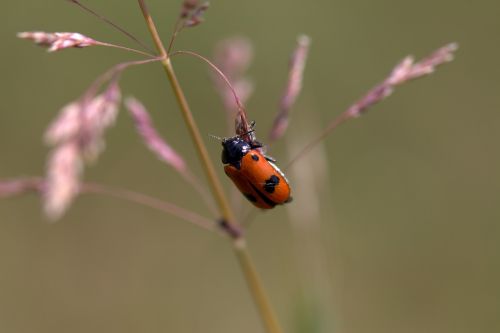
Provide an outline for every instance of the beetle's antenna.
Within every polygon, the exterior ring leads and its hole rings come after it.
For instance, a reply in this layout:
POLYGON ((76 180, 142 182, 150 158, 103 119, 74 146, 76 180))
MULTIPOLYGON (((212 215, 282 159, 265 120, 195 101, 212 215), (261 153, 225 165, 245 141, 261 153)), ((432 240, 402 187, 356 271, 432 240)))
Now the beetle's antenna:
POLYGON ((209 135, 210 137, 222 142, 223 140, 221 137, 210 134, 209 135))
POLYGON ((250 125, 252 126, 252 129, 248 131, 247 132, 240 135, 237 135, 237 137, 241 138, 255 132, 255 128, 254 130, 252 125, 254 124, 250 125))

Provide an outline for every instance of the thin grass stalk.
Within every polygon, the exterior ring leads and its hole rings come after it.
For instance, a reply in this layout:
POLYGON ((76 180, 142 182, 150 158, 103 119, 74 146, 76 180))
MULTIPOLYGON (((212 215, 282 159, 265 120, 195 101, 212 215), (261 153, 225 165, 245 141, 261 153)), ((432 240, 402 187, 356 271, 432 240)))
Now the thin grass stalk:
MULTIPOLYGON (((157 49, 163 59, 161 61, 170 83, 182 113, 185 122, 196 148, 209 182, 213 194, 217 202, 223 218, 225 222, 238 229, 239 225, 236 220, 233 213, 228 200, 224 192, 201 136, 200 132, 192 114, 185 96, 176 76, 166 50, 161 40, 153 20, 148 10, 144 0, 138 0, 139 4, 147 25, 157 49)), ((270 333, 283 333, 280 327, 270 303, 251 258, 246 247, 243 235, 234 237, 233 248, 237 257, 250 291, 254 299, 267 332, 270 333)))
POLYGON ((181 110, 182 115, 195 146, 209 182, 210 187, 218 205, 224 221, 235 229, 239 228, 227 198, 224 193, 223 188, 218 178, 214 167, 211 161, 207 150, 202 139, 199 129, 193 116, 186 98, 174 71, 169 57, 159 35, 153 20, 148 10, 144 0, 138 0, 141 9, 154 42, 162 58, 161 63, 166 73, 173 90, 175 96, 181 110))
POLYGON ((281 333, 283 332, 277 320, 277 317, 274 312, 266 292, 263 287, 262 283, 247 249, 245 240, 242 238, 234 242, 234 249, 238 259, 241 268, 244 274, 246 281, 263 322, 263 323, 268 333, 281 333))

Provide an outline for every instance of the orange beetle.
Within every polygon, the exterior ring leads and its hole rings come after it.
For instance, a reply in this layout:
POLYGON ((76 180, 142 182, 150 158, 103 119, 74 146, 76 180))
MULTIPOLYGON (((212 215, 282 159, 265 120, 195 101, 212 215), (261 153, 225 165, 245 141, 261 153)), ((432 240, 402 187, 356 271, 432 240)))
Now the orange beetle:
POLYGON ((222 162, 225 164, 224 171, 246 198, 254 205, 259 208, 266 209, 270 209, 278 205, 290 202, 292 200, 291 193, 291 189, 288 181, 282 171, 274 164, 274 160, 260 152, 262 145, 255 141, 248 143, 239 136, 229 138, 222 139, 223 152, 222 150, 222 162))

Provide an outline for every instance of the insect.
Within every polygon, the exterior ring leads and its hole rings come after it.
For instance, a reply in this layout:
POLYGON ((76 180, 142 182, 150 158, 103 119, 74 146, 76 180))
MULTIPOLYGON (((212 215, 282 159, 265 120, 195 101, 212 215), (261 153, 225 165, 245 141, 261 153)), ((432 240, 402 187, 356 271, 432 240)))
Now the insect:
POLYGON ((233 137, 222 139, 222 161, 225 165, 224 170, 226 174, 233 182, 243 195, 254 205, 259 208, 266 209, 270 209, 278 205, 292 201, 290 185, 284 174, 276 165, 274 159, 265 155, 261 152, 262 144, 256 141, 247 142, 242 137, 245 135, 240 135, 233 137))

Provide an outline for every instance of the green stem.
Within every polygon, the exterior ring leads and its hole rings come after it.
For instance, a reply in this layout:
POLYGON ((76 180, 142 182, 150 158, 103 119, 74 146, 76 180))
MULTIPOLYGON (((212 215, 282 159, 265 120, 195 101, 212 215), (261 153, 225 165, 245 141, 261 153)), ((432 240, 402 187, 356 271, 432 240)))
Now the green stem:
POLYGON ((271 306, 271 304, 263 287, 252 260, 247 250, 246 244, 244 239, 239 239, 234 242, 234 249, 252 295, 267 332, 272 333, 283 333, 276 316, 271 306))
MULTIPOLYGON (((144 16, 147 25, 157 49, 162 57, 161 61, 170 83, 187 127, 191 136, 208 179, 211 190, 216 200, 225 223, 232 227, 235 230, 239 230, 240 226, 237 222, 231 208, 215 170, 201 136, 200 132, 192 114, 185 96, 173 69, 170 59, 159 35, 153 20, 148 10, 144 0, 138 0, 139 5, 144 16)), ((237 236, 233 235, 233 249, 238 259, 250 291, 253 297, 258 309, 264 325, 268 333, 282 333, 282 332, 272 308, 247 249, 245 241, 242 235, 238 234, 237 236)))

